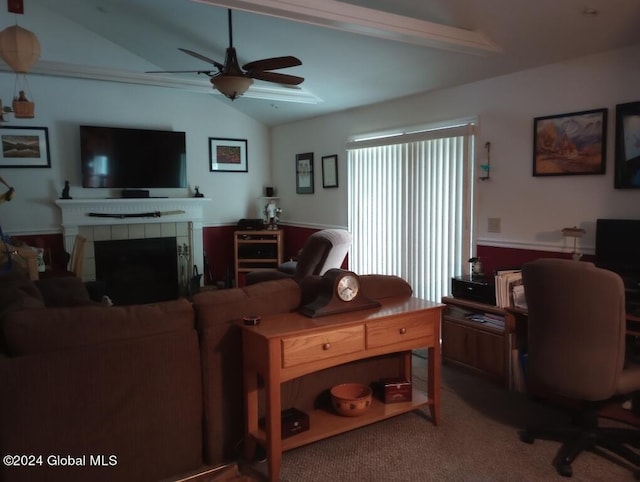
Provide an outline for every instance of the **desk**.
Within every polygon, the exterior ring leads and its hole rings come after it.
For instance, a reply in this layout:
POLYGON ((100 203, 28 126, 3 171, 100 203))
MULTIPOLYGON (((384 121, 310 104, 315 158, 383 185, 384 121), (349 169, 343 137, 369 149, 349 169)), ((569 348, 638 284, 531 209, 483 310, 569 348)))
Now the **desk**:
POLYGON ((431 418, 436 426, 440 421, 440 324, 443 305, 415 298, 387 299, 381 307, 316 318, 310 318, 294 313, 264 317, 259 325, 247 326, 239 322, 243 330, 244 383, 245 397, 245 456, 249 461, 253 456, 257 442, 265 446, 267 454, 269 481, 278 481, 280 472, 282 452, 425 406, 429 407, 431 418), (387 404, 374 400, 366 414, 356 417, 343 417, 336 414, 328 407, 309 412, 310 430, 281 440, 281 384, 286 381, 327 368, 357 360, 390 353, 401 353, 400 376, 411 379, 411 350, 428 347, 427 394, 414 389, 412 402, 387 404), (258 377, 264 380, 265 400, 265 430, 260 430, 258 422, 258 377))

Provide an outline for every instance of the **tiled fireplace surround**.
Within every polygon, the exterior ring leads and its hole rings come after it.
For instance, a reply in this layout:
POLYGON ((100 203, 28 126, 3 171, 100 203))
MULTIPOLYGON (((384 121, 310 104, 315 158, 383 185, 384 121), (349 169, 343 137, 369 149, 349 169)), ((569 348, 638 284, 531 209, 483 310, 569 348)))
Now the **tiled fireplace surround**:
MULTIPOLYGON (((84 255, 83 279, 88 282, 96 279, 94 247, 94 241, 167 237, 175 237, 178 247, 188 246, 191 257, 187 260, 188 278, 192 274, 191 270, 195 264, 201 274, 203 271, 203 225, 202 220, 204 204, 211 200, 207 198, 145 198, 141 199, 61 199, 55 201, 62 213, 62 222, 65 250, 71 253, 76 235, 81 234, 87 238, 84 255), (159 213, 159 216, 138 216, 138 214, 159 213), (93 216, 89 214, 108 215, 116 215, 121 217, 110 217, 93 216)), ((175 260, 178 262, 178 252, 175 260)))

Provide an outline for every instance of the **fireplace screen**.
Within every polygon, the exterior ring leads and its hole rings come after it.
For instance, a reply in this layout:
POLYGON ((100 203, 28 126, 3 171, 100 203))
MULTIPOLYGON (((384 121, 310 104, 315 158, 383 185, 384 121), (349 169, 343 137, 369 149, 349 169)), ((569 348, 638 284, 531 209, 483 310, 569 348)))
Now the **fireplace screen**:
POLYGON ((176 238, 147 238, 141 239, 98 241, 94 242, 95 250, 96 280, 104 285, 105 292, 116 305, 125 305, 163 301, 178 298, 179 294, 177 259, 177 245, 176 238))

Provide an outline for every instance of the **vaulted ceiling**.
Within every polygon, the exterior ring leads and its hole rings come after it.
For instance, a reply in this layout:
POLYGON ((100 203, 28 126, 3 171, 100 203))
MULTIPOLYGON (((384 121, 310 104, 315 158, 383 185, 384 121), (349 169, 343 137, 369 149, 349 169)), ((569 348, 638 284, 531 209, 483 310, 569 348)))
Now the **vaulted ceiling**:
MULTIPOLYGON (((195 74, 144 74, 149 70, 210 70, 212 66, 180 51, 179 47, 189 49, 222 63, 228 43, 227 8, 233 9, 233 37, 240 64, 269 57, 294 55, 304 64, 278 72, 304 77, 305 81, 296 89, 257 80, 246 94, 232 103, 233 107, 268 125, 276 125, 431 90, 449 87, 599 52, 640 43, 640 2, 633 0, 353 0, 339 2, 331 0, 25 0, 25 9, 34 4, 45 7, 129 52, 140 60, 139 70, 130 64, 121 68, 135 76, 136 82, 162 84, 206 92, 217 102, 233 102, 212 90, 207 76, 195 74)), ((43 48, 43 55, 34 70, 55 75, 71 75, 58 65, 54 71, 43 48)), ((82 76, 83 69, 96 75, 95 65, 74 66, 75 76, 82 76)), ((69 65, 77 63, 69 57, 69 65)))

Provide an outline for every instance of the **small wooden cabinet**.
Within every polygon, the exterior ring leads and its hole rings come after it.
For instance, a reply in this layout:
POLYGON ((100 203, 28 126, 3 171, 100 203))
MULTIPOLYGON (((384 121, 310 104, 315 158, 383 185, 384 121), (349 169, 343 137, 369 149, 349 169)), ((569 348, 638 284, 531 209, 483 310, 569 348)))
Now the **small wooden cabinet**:
POLYGON ((283 261, 283 230, 249 230, 247 231, 235 231, 234 236, 235 278, 236 286, 241 286, 243 283, 243 277, 247 272, 271 269, 276 269, 283 261))
POLYGON ((514 333, 514 320, 506 311, 498 307, 453 297, 445 297, 441 300, 446 306, 443 316, 442 327, 442 353, 443 361, 452 365, 457 365, 504 383, 509 388, 512 382, 511 369, 511 352, 514 333), (485 315, 493 315, 498 319, 504 319, 504 326, 489 322, 473 321, 473 315, 479 317, 485 315))

